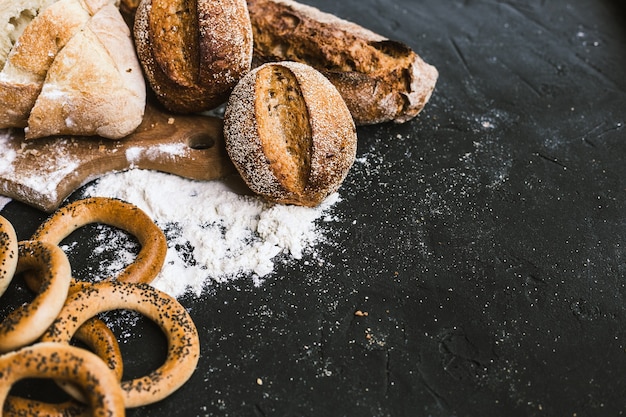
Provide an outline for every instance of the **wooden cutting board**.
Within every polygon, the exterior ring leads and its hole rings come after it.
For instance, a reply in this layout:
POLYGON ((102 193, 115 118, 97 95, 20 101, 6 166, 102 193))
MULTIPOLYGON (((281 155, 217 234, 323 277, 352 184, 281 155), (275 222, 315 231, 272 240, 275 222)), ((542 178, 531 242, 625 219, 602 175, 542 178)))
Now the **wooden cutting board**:
POLYGON ((148 105, 143 122, 133 134, 121 140, 113 140, 96 137, 61 137, 38 139, 25 141, 22 129, 0 130, 0 194, 23 202, 47 212, 56 210, 72 192, 88 182, 108 173, 135 168, 156 170, 198 180, 210 180, 223 177, 235 171, 225 150, 223 139, 222 119, 209 116, 183 116, 168 114, 148 105))

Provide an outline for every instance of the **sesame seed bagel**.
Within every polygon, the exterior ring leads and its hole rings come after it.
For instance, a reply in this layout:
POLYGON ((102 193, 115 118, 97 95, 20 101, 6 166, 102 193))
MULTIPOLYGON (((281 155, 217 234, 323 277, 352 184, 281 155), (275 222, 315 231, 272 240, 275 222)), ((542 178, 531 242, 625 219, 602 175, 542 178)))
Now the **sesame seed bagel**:
MULTIPOLYGON (((39 415, 53 416, 55 406, 49 404, 24 400, 18 397, 8 395, 13 384, 23 379, 32 378, 51 378, 67 380, 80 386, 87 398, 87 402, 90 407, 90 415, 100 417, 120 417, 126 415, 121 388, 113 373, 101 359, 89 351, 69 345, 56 343, 38 343, 0 356, 0 404, 4 404, 4 415, 34 416, 39 415)), ((83 407, 70 406, 66 407, 66 411, 82 411, 83 407)), ((78 415, 73 413, 63 415, 78 415)))
POLYGON ((20 348, 37 340, 53 322, 61 310, 68 293, 71 279, 71 271, 70 264, 64 252, 57 246, 48 243, 36 241, 25 241, 19 243, 18 250, 19 255, 16 274, 26 270, 35 270, 42 279, 38 294, 30 303, 22 305, 12 311, 0 324, 0 352, 6 352, 20 348))
POLYGON ((129 309, 139 312, 155 322, 164 332, 168 342, 168 350, 165 363, 155 370, 145 376, 121 382, 126 407, 137 407, 156 402, 165 398, 185 383, 192 375, 198 362, 200 350, 197 330, 191 318, 183 306, 174 298, 146 284, 125 283, 114 281, 105 281, 85 286, 82 291, 75 292, 69 296, 58 318, 42 337, 42 341, 62 343, 68 343, 79 326, 90 318, 105 311, 120 309, 129 309))
POLYGON ((0 216, 0 296, 5 292, 13 277, 17 266, 18 258, 18 240, 13 225, 4 217, 0 216))

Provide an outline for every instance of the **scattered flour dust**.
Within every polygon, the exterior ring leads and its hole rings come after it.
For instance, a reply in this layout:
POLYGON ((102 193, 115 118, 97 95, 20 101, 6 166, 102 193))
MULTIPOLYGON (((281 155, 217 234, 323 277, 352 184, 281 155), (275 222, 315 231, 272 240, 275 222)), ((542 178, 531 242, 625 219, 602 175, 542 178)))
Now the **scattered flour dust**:
MULTIPOLYGON (((265 277, 273 272, 277 256, 282 254, 289 259, 300 260, 306 253, 318 258, 314 250, 316 244, 326 239, 319 223, 336 221, 329 212, 340 197, 335 193, 317 208, 270 204, 257 197, 237 191, 237 187, 221 181, 204 182, 189 180, 173 175, 144 170, 133 169, 128 171, 106 175, 83 189, 81 197, 97 196, 118 198, 133 204, 146 212, 165 233, 168 243, 168 249, 163 269, 153 283, 155 287, 175 297, 191 292, 200 295, 205 287, 214 282, 222 282, 245 275, 251 275, 256 285, 260 285, 265 277)), ((97 250, 117 253, 114 260, 94 273, 96 278, 98 273, 107 274, 121 270, 134 257, 132 244, 124 243, 123 232, 100 228, 102 235, 96 238, 97 250)))

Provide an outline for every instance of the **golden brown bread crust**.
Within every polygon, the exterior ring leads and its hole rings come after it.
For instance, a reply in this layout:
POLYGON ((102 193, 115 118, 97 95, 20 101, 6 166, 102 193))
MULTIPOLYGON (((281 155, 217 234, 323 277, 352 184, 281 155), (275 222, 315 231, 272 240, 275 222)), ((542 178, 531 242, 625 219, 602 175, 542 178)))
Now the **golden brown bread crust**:
POLYGON ((0 103, 5 103, 0 105, 0 128, 17 127, 23 128, 27 126, 27 119, 31 109, 41 89, 41 85, 37 83, 9 83, 0 81, 0 103))
POLYGON ((420 112, 430 97, 438 76, 437 70, 425 62, 406 45, 385 38, 360 26, 314 8, 289 0, 247 0, 253 31, 255 61, 262 62, 289 60, 310 64, 324 74, 340 92, 358 125, 372 124, 390 121, 401 123, 410 120, 420 112))
MULTIPOLYGON (((90 14, 78 2, 62 0, 45 9, 39 18, 33 19, 19 38, 19 42, 15 44, 10 53, 7 65, 12 67, 13 71, 21 71, 30 74, 40 80, 44 79, 47 72, 56 55, 65 45, 90 19, 90 14), (37 50, 33 51, 33 45, 37 45, 37 50)), ((5 73, 10 68, 4 68, 5 73)))
POLYGON ((226 101, 230 92, 240 78, 250 70, 252 58, 252 31, 245 0, 226 0, 217 2, 209 0, 142 0, 136 10, 134 28, 135 43, 147 80, 161 103, 170 111, 181 113, 198 112, 215 108, 226 101))
POLYGON ((0 0, 0 70, 6 60, 8 55, 16 41, 23 32, 25 28, 32 20, 32 18, 57 0, 0 0))
POLYGON ((224 133, 227 150, 234 164, 249 187, 256 193, 274 202, 307 206, 316 206, 340 187, 355 159, 357 140, 355 125, 348 109, 335 87, 319 72, 307 65, 293 62, 268 63, 256 68, 244 77, 235 88, 227 104, 224 119, 224 133))

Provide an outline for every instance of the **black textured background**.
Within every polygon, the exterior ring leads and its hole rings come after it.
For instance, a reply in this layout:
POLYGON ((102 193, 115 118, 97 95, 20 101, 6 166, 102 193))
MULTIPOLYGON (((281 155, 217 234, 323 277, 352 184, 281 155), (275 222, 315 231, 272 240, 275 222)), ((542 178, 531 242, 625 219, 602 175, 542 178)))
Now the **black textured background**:
MULTIPOLYGON (((127 412, 131 416, 619 416, 626 411, 626 179, 626 75, 626 31, 620 3, 597 0, 445 0, 303 0, 408 45, 441 72, 432 100, 418 118, 404 125, 383 125, 359 128, 358 160, 340 193, 343 199, 333 211, 342 220, 331 223, 330 242, 317 247, 325 262, 287 263, 258 288, 246 278, 212 287, 201 299, 183 298, 198 326, 202 342, 202 359, 191 381, 163 403, 127 412)), ((123 345, 129 374, 160 360, 162 337, 146 322, 123 345)), ((14 201, 1 212, 16 224, 21 239, 27 238, 45 216, 14 201)))

